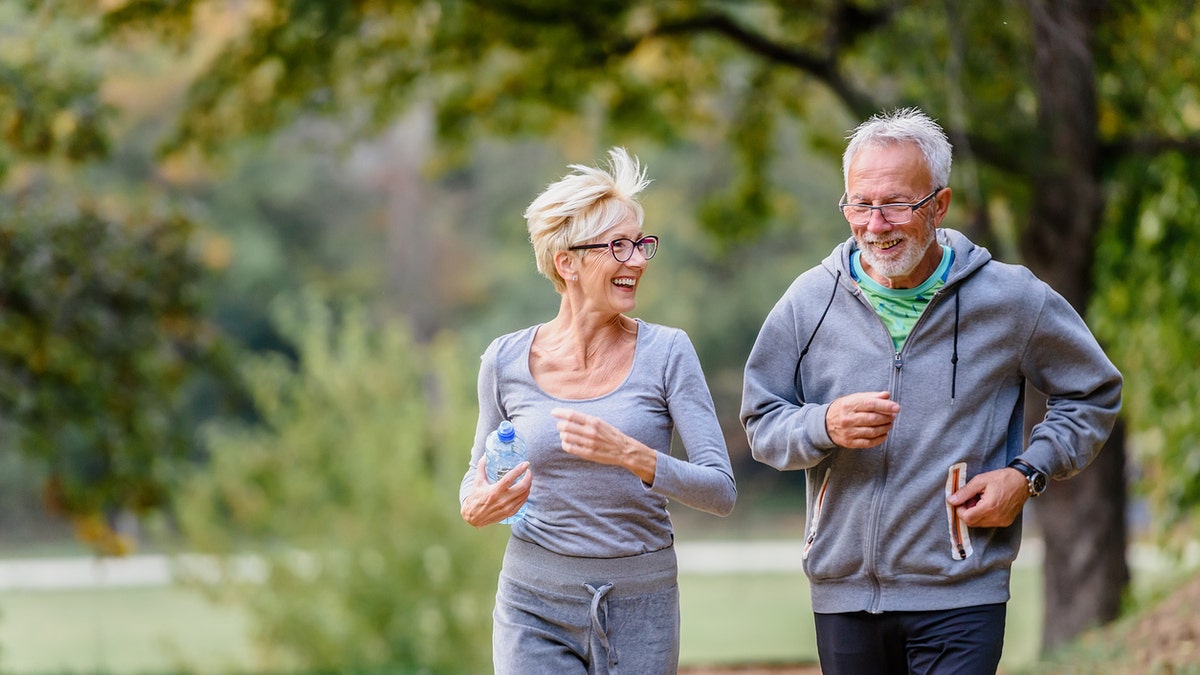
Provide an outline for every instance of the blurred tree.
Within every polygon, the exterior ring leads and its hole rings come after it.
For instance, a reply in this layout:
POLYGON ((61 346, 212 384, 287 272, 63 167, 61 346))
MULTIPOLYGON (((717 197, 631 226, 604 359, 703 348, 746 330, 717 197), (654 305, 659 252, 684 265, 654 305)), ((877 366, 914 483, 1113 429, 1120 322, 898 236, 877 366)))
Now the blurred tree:
POLYGON ((88 212, 57 221, 50 213, 39 219, 28 212, 8 212, 0 218, 0 330, 6 337, 0 352, 0 414, 14 425, 15 447, 46 465, 45 504, 53 512, 70 516, 77 526, 77 534, 102 554, 118 555, 128 552, 134 544, 129 532, 115 532, 113 518, 120 512, 140 513, 163 506, 177 465, 190 457, 193 447, 186 399, 200 372, 219 372, 217 344, 202 320, 195 288, 202 269, 186 249, 189 230, 186 221, 167 220, 133 231, 88 212))
POLYGON ((1149 162, 1126 161, 1114 170, 1109 222, 1113 225, 1101 235, 1097 258, 1097 296, 1094 301, 1097 330, 1110 337, 1128 371, 1139 375, 1127 378, 1124 398, 1137 465, 1144 474, 1135 484, 1156 508, 1149 525, 1176 553, 1196 544, 1195 506, 1200 500, 1200 427, 1197 423, 1196 405, 1200 398, 1200 377, 1196 376, 1194 364, 1200 340, 1200 277, 1193 268, 1200 256, 1200 156, 1171 153, 1149 162))
POLYGON ((7 0, 0 4, 0 127, 4 142, 0 146, 0 178, 6 177, 15 162, 30 158, 74 162, 103 157, 109 149, 105 124, 111 121, 112 110, 102 102, 99 89, 101 74, 99 65, 80 47, 97 33, 99 26, 95 18, 86 26, 75 20, 55 20, 52 16, 28 11, 30 3, 7 0))
POLYGON ((112 110, 100 101, 100 67, 85 48, 97 34, 98 21, 71 21, 29 11, 26 3, 0 2, 0 162, 0 331, 5 337, 0 348, 0 415, 8 432, 1 440, 3 452, 20 451, 44 481, 43 498, 50 510, 73 520, 78 536, 102 554, 120 555, 134 546, 133 532, 119 531, 120 515, 140 513, 163 506, 176 470, 192 453, 190 395, 222 372, 220 343, 204 320, 198 288, 207 271, 192 243, 193 223, 179 210, 148 207, 111 193, 91 193, 80 176, 111 158, 108 131, 112 110))
POLYGON ((266 579, 246 578, 234 563, 216 580, 200 575, 196 582, 251 606, 264 647, 273 660, 265 666, 304 672, 485 672, 489 667, 488 631, 496 568, 480 561, 499 557, 506 533, 500 527, 478 531, 462 522, 457 507, 458 484, 467 463, 459 449, 471 446, 474 428, 474 357, 464 358, 454 339, 445 335, 424 346, 415 343, 407 326, 394 322, 372 322, 360 308, 337 309, 311 294, 274 303, 273 319, 297 352, 295 363, 277 354, 251 356, 243 365, 262 424, 216 424, 209 430, 211 470, 194 474, 176 502, 188 551, 210 552, 234 562, 247 552, 261 555, 266 579))
MULTIPOLYGON (((1189 4, 1146 0, 1011 0, 995 3, 834 1, 801 5, 781 1, 688 3, 617 0, 579 5, 541 0, 323 3, 289 0, 250 2, 129 0, 103 16, 109 30, 128 35, 154 28, 182 47, 191 44, 194 17, 214 11, 237 15, 245 29, 232 35, 198 77, 170 148, 217 147, 231 136, 271 130, 301 116, 339 111, 368 128, 382 126, 415 101, 433 100, 441 139, 457 143, 482 131, 570 135, 585 127, 601 134, 618 128, 665 140, 702 132, 728 138, 735 166, 727 186, 714 190, 696 209, 714 237, 731 243, 758 232, 773 210, 771 173, 779 119, 800 115, 814 122, 812 142, 836 157, 844 127, 882 108, 916 103, 944 121, 958 151, 957 202, 965 211, 962 228, 1003 255, 1016 253, 1083 313, 1094 294, 1096 241, 1105 211, 1105 179, 1126 162, 1144 160, 1168 150, 1196 154, 1197 16, 1189 4)), ((1123 426, 1090 470, 1047 494, 1036 510, 1047 546, 1045 647, 1053 647, 1091 624, 1115 618, 1127 582, 1123 426)), ((78 0, 48 3, 79 6, 78 0)))
POLYGON ((376 300, 386 292, 383 282, 386 272, 385 237, 377 217, 382 197, 359 177, 363 172, 338 154, 344 142, 330 125, 302 124, 270 139, 248 139, 227 151, 219 167, 209 168, 171 188, 203 227, 201 238, 220 251, 221 273, 210 279, 206 289, 215 323, 248 350, 291 350, 270 321, 266 307, 277 294, 295 292, 308 285, 330 294, 376 300))

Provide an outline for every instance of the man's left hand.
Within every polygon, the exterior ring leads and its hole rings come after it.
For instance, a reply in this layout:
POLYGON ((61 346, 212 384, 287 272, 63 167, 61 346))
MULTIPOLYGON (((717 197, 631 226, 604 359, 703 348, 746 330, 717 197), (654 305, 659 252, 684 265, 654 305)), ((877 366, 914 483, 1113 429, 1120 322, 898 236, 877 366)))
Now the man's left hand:
POLYGON ((1028 481, 1019 471, 1009 468, 1003 468, 977 475, 948 498, 949 502, 958 508, 958 514, 963 523, 971 527, 1006 527, 1012 524, 1021 512, 1025 503, 1029 499, 1028 481))

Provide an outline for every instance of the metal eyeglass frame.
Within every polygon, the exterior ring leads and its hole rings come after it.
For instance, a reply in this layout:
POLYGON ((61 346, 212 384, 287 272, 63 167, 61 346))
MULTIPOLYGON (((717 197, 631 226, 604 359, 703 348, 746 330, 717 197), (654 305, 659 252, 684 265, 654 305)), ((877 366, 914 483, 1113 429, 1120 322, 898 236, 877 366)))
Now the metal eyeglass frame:
POLYGON ((916 211, 928 203, 936 195, 945 188, 940 186, 918 202, 914 203, 893 203, 878 205, 863 204, 839 202, 838 206, 845 219, 852 225, 864 225, 870 223, 872 210, 879 210, 885 221, 893 225, 903 225, 911 222, 916 211), (900 206, 909 208, 908 219, 898 222, 888 217, 888 213, 885 209, 896 211, 900 206), (847 207, 852 207, 856 213, 863 213, 865 208, 866 217, 860 220, 851 219, 851 213, 847 212, 847 207))

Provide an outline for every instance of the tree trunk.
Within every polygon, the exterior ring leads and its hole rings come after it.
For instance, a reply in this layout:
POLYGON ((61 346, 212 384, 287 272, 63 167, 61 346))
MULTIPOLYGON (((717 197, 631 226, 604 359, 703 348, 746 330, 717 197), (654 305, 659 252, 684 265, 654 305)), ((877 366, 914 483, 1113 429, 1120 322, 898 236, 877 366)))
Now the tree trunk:
MULTIPOLYGON (((1027 508, 1044 540, 1043 595, 1045 602, 1043 613, 1042 650, 1046 652, 1070 642, 1083 631, 1118 618, 1123 594, 1130 580, 1125 554, 1127 545, 1124 425, 1119 421, 1107 443, 1094 461, 1085 471, 1069 481, 1052 482, 1047 491, 1027 508)), ((1026 431, 1044 414, 1045 396, 1029 387, 1026 408, 1026 431)))
MULTIPOLYGON (((1102 4, 1101 0, 1029 0, 1034 34, 1036 83, 1039 104, 1038 121, 1044 155, 1032 177, 1035 190, 1029 224, 1022 234, 1021 251, 1024 262, 1083 314, 1092 292, 1092 270, 1095 242, 1104 205, 1097 172, 1098 151, 1095 79, 1092 57, 1093 28, 1102 4)), ((1116 618, 1130 577, 1125 556, 1127 547, 1124 426, 1119 424, 1093 464, 1069 482, 1054 482, 1031 510, 1045 542, 1043 652, 1070 641, 1083 631, 1116 618)), ((1044 416, 1044 397, 1030 389, 1026 417, 1026 431, 1044 416)))

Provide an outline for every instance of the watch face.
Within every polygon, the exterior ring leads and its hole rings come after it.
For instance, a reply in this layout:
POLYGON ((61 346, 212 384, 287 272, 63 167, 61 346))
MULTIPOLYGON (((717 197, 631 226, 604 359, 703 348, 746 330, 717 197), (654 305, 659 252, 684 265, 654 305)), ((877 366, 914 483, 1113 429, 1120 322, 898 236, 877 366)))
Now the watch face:
POLYGON ((1046 489, 1047 483, 1047 479, 1045 475, 1039 472, 1034 474, 1030 479, 1031 490, 1035 495, 1040 494, 1046 489))

